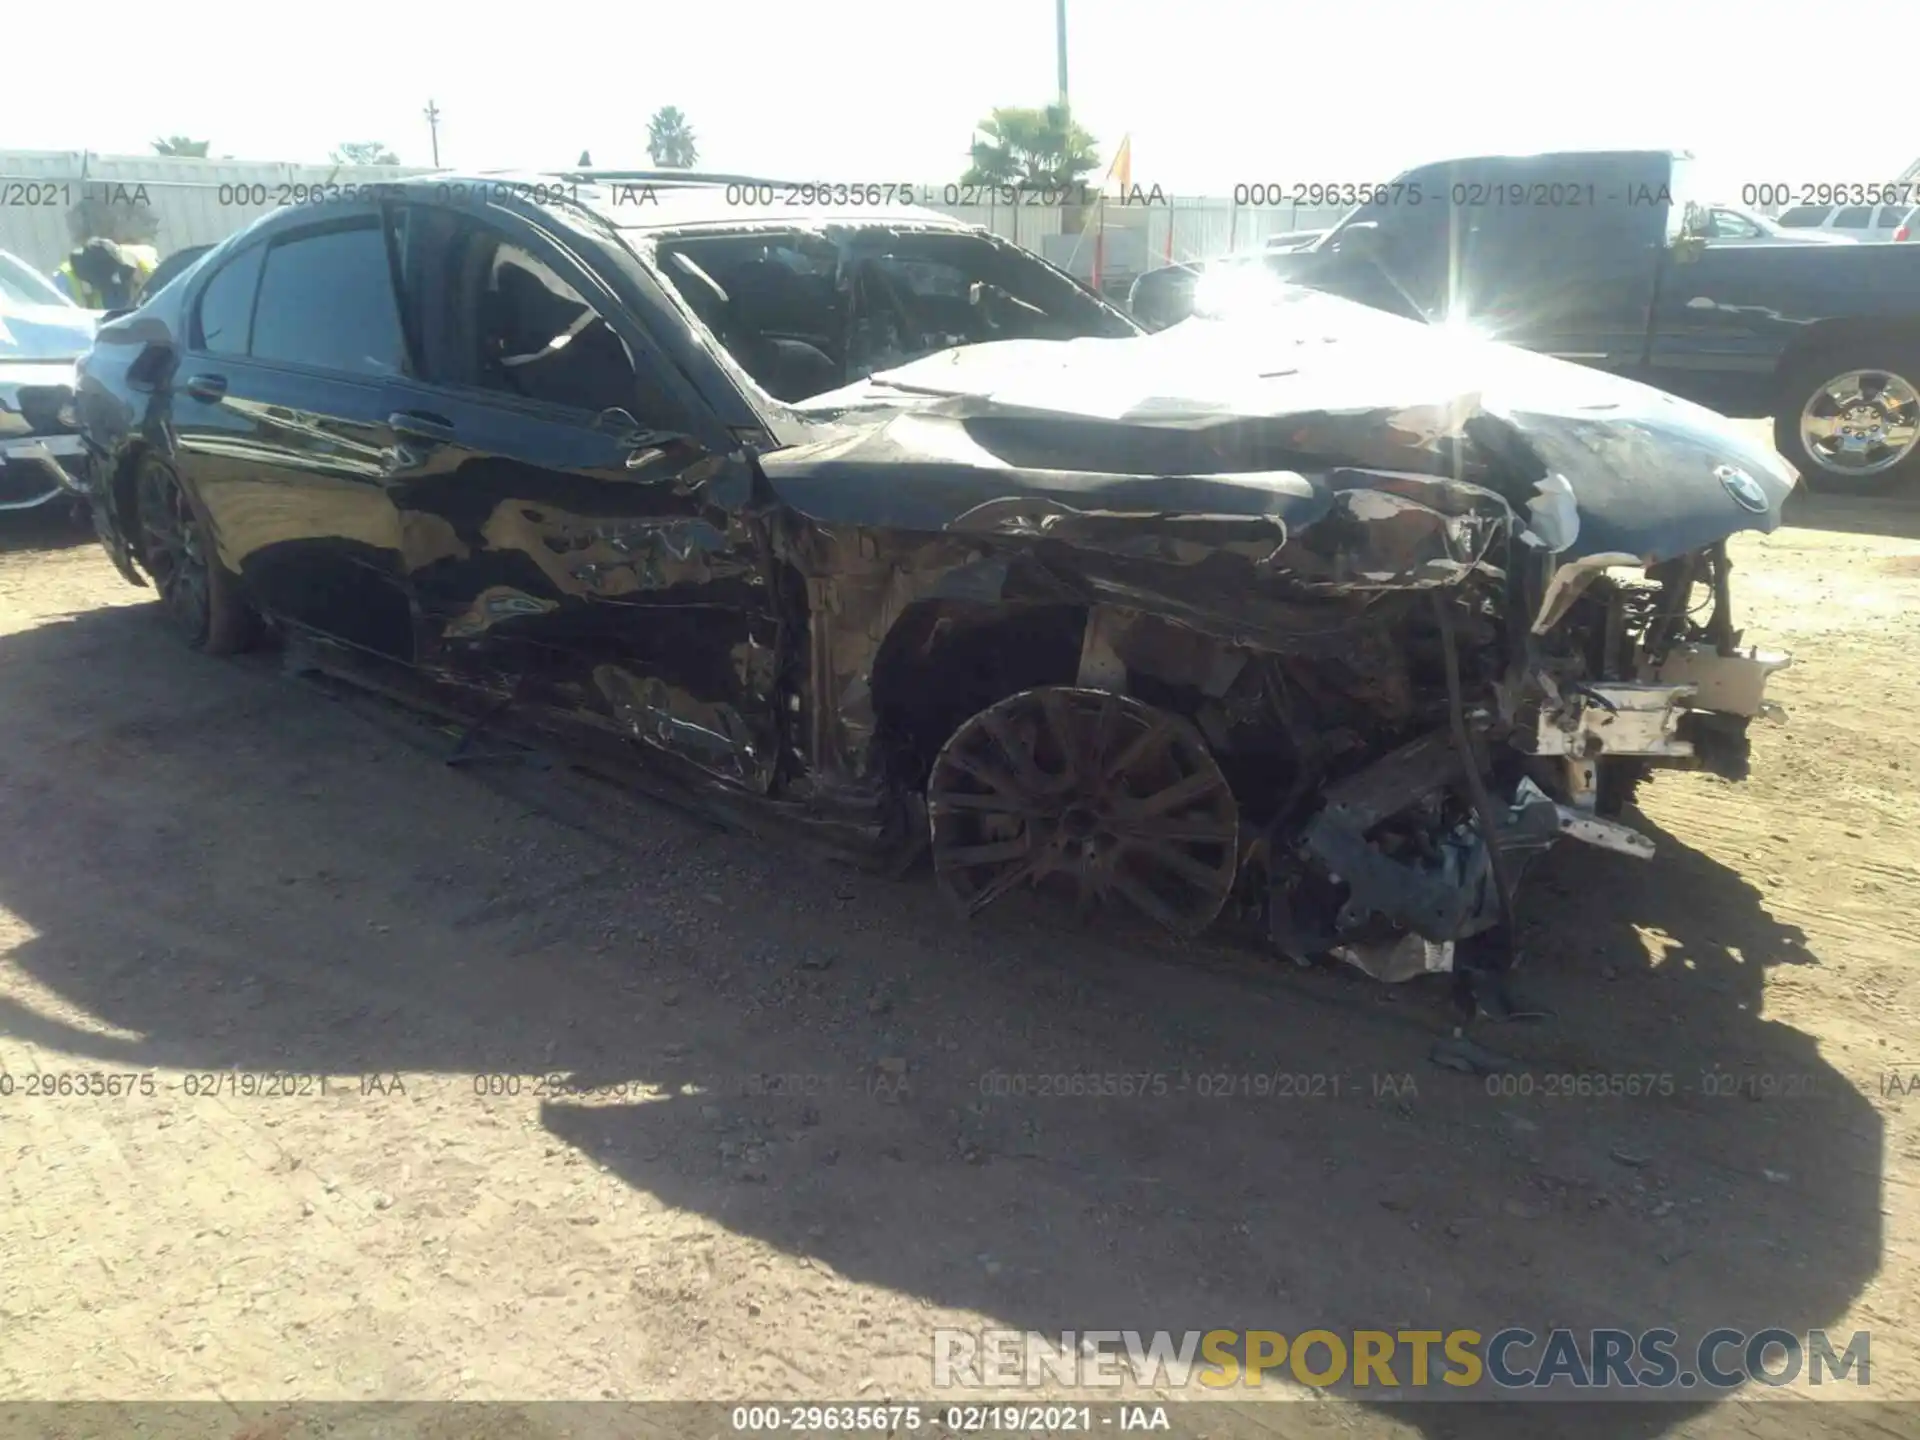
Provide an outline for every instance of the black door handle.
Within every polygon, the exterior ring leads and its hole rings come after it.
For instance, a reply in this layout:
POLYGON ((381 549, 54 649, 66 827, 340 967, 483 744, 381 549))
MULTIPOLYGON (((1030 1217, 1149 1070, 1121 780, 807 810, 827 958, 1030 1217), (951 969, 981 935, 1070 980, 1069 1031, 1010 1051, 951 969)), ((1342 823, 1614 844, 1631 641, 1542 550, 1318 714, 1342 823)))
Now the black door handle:
POLYGON ((226 377, 221 375, 204 374, 190 377, 186 383, 186 392, 191 398, 210 403, 217 402, 224 398, 228 384, 226 377))
POLYGON ((424 412, 407 411, 392 413, 388 418, 388 425, 399 436, 415 439, 440 442, 452 441, 456 436, 451 422, 440 416, 424 412))

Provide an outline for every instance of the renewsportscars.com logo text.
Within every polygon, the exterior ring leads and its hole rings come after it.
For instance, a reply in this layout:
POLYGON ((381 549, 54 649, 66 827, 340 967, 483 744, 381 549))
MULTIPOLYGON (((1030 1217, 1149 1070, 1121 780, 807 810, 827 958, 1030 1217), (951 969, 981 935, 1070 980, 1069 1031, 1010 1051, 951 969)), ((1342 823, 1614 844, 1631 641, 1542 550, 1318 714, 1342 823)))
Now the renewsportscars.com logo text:
POLYGON ((1343 1386, 1376 1394, 1391 1390, 1469 1389, 1484 1384, 1503 1391, 1574 1390, 1583 1392, 1727 1390, 1750 1382, 1776 1388, 1845 1387, 1851 1392, 1870 1384, 1870 1331, 1853 1331, 1837 1350, 1825 1331, 1714 1329, 1686 1347, 1673 1329, 1552 1329, 1543 1336, 1518 1326, 1489 1334, 1473 1329, 1250 1331, 1067 1331, 1052 1335, 1012 1330, 935 1330, 932 1359, 935 1390, 1024 1388, 1048 1384, 1091 1387, 1197 1387, 1203 1391, 1291 1382, 1314 1389, 1343 1386))

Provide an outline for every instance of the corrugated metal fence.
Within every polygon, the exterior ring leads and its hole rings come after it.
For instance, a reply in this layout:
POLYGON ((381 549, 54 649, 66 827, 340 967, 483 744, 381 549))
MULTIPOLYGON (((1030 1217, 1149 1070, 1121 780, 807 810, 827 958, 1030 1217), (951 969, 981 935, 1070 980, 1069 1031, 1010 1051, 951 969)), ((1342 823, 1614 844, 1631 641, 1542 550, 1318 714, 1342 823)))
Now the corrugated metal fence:
POLYGON ((79 240, 95 234, 153 244, 163 257, 186 246, 215 243, 287 201, 301 186, 376 182, 424 172, 416 167, 320 166, 153 156, 110 156, 76 152, 0 152, 0 246, 42 270, 55 269, 79 240))
MULTIPOLYGON (((216 243, 259 216, 300 197, 305 187, 372 183, 432 172, 418 167, 308 165, 152 156, 111 156, 79 152, 0 151, 0 250, 10 251, 44 272, 54 270, 78 241, 94 233, 154 245, 163 257, 187 246, 216 243)), ((937 183, 915 188, 933 208, 1012 240, 1085 278, 1092 274, 1096 252, 1108 287, 1158 265, 1261 247, 1269 236, 1332 225, 1341 212, 1303 207, 1250 207, 1211 197, 1178 197, 1139 204, 1071 209, 1052 204, 949 205, 938 202, 955 188, 937 183)))

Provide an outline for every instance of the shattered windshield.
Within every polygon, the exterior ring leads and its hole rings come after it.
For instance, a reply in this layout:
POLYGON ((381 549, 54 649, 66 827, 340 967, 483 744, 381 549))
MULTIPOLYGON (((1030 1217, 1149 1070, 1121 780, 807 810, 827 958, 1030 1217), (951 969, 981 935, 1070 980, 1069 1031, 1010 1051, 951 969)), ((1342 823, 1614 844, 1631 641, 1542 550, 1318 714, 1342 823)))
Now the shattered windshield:
POLYGON ((940 351, 997 340, 1128 336, 1139 333, 1133 323, 1066 276, 1027 252, 974 233, 879 226, 830 226, 819 229, 667 237, 657 245, 657 261, 684 300, 764 391, 783 402, 796 403, 940 351))

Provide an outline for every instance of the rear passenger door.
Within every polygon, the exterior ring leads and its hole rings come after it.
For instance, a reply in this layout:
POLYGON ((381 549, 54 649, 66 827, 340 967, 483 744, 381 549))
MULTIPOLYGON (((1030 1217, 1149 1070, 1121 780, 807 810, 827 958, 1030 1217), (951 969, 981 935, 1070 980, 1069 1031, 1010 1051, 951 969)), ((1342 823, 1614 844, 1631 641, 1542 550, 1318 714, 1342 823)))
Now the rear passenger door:
POLYGON ((748 497, 746 461, 733 445, 710 449, 693 434, 713 435, 715 422, 609 288, 559 239, 514 212, 413 204, 398 209, 406 318, 420 358, 419 375, 397 385, 393 420, 401 450, 388 478, 425 664, 523 703, 551 708, 679 757, 714 776, 760 793, 771 786, 776 760, 775 633, 759 545, 739 509, 748 497))
POLYGON ((373 207, 340 207, 307 224, 278 229, 223 259, 196 295, 187 351, 175 371, 171 401, 179 467, 210 513, 222 558, 266 609, 359 648, 401 660, 412 659, 413 626, 400 571, 399 528, 383 487, 393 442, 386 386, 407 364, 382 216, 373 207))

